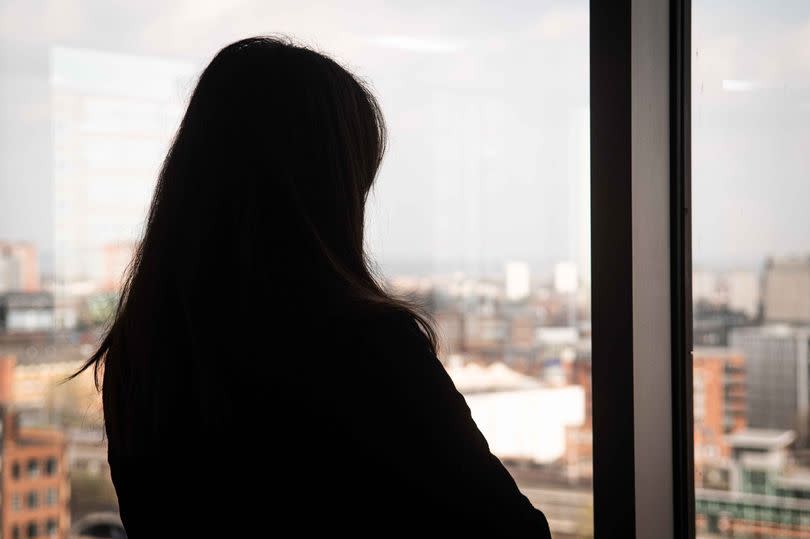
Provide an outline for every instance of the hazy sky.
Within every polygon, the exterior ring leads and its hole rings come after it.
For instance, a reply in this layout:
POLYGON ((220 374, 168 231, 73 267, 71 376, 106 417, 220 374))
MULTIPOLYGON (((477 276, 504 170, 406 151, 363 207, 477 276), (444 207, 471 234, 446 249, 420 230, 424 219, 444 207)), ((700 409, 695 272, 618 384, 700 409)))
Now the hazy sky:
MULTIPOLYGON (((582 119, 588 103, 588 3, 579 0, 496 2, 488 1, 312 2, 263 0, 221 1, 0 1, 0 237, 32 239, 47 246, 53 224, 49 214, 53 165, 49 122, 48 47, 55 45, 188 60, 201 66, 225 43, 253 34, 285 33, 328 53, 370 82, 380 99, 389 124, 391 144, 370 209, 369 245, 383 267, 397 269, 414 262, 419 269, 458 267, 470 271, 496 267, 509 258, 528 259, 539 267, 556 260, 581 258, 588 193, 582 187, 587 161, 586 128, 582 119)), ((763 255, 810 250, 809 183, 810 139, 810 2, 694 1, 694 156, 695 254, 697 261, 715 264, 755 264, 763 255)))

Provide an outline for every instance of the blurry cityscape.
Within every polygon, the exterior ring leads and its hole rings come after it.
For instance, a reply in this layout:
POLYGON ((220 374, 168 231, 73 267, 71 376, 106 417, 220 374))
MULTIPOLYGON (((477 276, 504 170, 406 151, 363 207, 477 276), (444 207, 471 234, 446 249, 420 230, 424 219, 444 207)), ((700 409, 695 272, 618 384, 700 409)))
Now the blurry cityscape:
MULTIPOLYGON (((557 263, 550 275, 534 275, 526 262, 510 261, 499 276, 475 279, 461 274, 392 277, 386 282, 393 292, 424 305, 435 321, 440 338, 439 356, 460 391, 465 395, 477 423, 530 500, 546 512, 556 538, 590 537, 592 533, 591 349, 588 294, 573 262, 557 263)), ((810 256, 768 258, 759 271, 694 271, 695 350, 694 355, 695 474, 698 527, 701 537, 810 537, 810 256)), ((115 247, 117 265, 105 259, 98 279, 67 295, 40 279, 35 246, 4 241, 0 246, 0 401, 3 406, 3 451, 5 467, 2 484, 3 532, 13 538, 28 525, 64 533, 81 528, 86 536, 113 537, 119 524, 106 460, 100 403, 89 375, 67 384, 60 384, 90 354, 115 303, 116 283, 128 260, 115 247)))

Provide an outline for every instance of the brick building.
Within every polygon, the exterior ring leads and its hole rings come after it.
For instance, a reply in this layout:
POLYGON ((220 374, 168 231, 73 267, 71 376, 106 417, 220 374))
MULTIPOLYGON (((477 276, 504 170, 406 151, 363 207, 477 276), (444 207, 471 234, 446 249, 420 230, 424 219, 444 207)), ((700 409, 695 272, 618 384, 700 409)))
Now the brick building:
POLYGON ((583 388, 585 400, 585 415, 584 422, 580 425, 566 427, 566 449, 563 463, 565 467, 565 472, 569 480, 591 480, 593 476, 593 438, 592 403, 591 350, 589 345, 578 347, 575 360, 566 365, 566 377, 569 384, 583 388))
POLYGON ((19 426, 19 417, 14 408, 12 389, 15 363, 14 356, 2 356, 0 360, 0 437, 1 444, 0 493, 3 502, 0 506, 0 529, 4 538, 15 539, 43 537, 54 538, 64 538, 68 535, 70 524, 68 505, 70 493, 65 456, 66 443, 61 432, 47 428, 28 428, 19 426))
POLYGON ((32 243, 0 241, 0 292, 34 292, 39 290, 40 284, 40 276, 37 250, 32 243))
POLYGON ((704 467, 711 463, 730 458, 730 449, 728 443, 728 436, 747 427, 746 414, 746 374, 744 357, 738 352, 727 348, 709 347, 695 349, 693 355, 693 373, 695 469, 697 486, 702 484, 704 467))

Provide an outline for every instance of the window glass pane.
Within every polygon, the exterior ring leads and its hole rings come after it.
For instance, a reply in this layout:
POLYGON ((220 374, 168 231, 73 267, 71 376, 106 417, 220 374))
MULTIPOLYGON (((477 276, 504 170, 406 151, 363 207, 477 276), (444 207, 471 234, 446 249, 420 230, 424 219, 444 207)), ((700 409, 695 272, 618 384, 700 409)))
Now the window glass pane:
POLYGON ((390 133, 389 148, 368 206, 367 245, 384 286, 423 304, 435 320, 440 339, 440 359, 465 397, 481 430, 530 500, 546 513, 556 538, 592 537, 590 370, 590 325, 588 1, 558 0, 447 3, 418 1, 376 2, 357 0, 313 6, 297 1, 249 0, 235 4, 137 2, 117 11, 96 0, 70 7, 13 0, 0 4, 0 31, 0 306, 7 310, 0 333, 0 354, 16 357, 14 393, 23 423, 61 431, 70 449, 52 461, 42 461, 41 481, 69 476, 70 489, 47 490, 42 505, 64 504, 72 522, 115 505, 103 444, 101 407, 88 375, 67 384, 56 384, 88 357, 116 302, 123 273, 141 233, 156 175, 199 72, 218 49, 236 39, 269 31, 287 34, 330 54, 370 83, 382 106, 390 133), (14 330, 14 341, 1 335, 14 330))
POLYGON ((770 2, 695 0, 693 6, 692 82, 693 238, 695 469, 698 536, 797 537, 810 534, 810 394, 810 214, 807 210, 810 199, 810 47, 810 3, 794 1, 770 2))

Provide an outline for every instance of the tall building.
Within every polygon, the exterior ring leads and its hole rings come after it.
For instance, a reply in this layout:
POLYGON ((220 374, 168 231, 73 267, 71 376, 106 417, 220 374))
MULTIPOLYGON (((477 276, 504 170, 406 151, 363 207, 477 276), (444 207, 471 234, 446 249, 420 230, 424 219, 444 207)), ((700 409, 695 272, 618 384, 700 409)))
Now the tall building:
POLYGON ((2 356, 0 360, 0 421, 2 461, 2 476, 0 480, 0 493, 2 500, 0 507, 0 530, 5 538, 40 537, 67 538, 70 529, 69 502, 70 493, 65 456, 65 443, 62 433, 53 429, 21 427, 14 407, 12 390, 15 364, 14 356, 2 356))
POLYGON ((554 288, 557 293, 564 294, 569 294, 577 291, 579 284, 578 268, 576 264, 572 262, 567 261, 555 264, 554 269, 554 288))
POLYGON ((33 244, 26 242, 16 242, 0 241, 0 293, 7 292, 33 292, 39 289, 40 283, 39 264, 37 250, 33 244))
POLYGON ((763 280, 763 305, 764 317, 767 322, 783 322, 797 324, 810 324, 810 256, 803 257, 791 257, 771 258, 766 261, 763 280))
POLYGON ((730 451, 727 441, 727 435, 746 428, 746 381, 745 360, 740 353, 727 348, 713 347, 695 348, 693 355, 693 393, 695 462, 696 484, 702 485, 705 467, 709 464, 730 457, 730 451))
POLYGON ((190 63, 163 59, 60 47, 54 47, 50 55, 50 79, 54 166, 52 209, 53 216, 54 274, 57 282, 92 281, 101 283, 106 277, 105 247, 111 244, 132 242, 139 238, 159 169, 180 118, 185 100, 190 91, 195 67, 190 63))
POLYGON ((507 299, 511 301, 519 301, 528 297, 531 289, 530 272, 529 263, 518 261, 511 261, 505 264, 505 289, 507 299))
POLYGON ((711 270, 695 269, 692 275, 692 289, 693 301, 696 305, 702 303, 715 304, 721 302, 719 291, 719 277, 717 273, 711 270))
POLYGON ((760 305, 760 277, 757 272, 751 271, 732 271, 725 275, 725 282, 728 308, 733 312, 740 312, 750 319, 758 318, 760 305))
POLYGON ((808 346, 810 342, 810 326, 801 328, 784 325, 769 325, 760 327, 736 328, 730 333, 730 346, 740 351, 745 358, 747 375, 747 418, 749 427, 797 431, 799 443, 803 445, 807 442, 808 426, 810 419, 810 398, 808 391, 810 360, 808 346))

